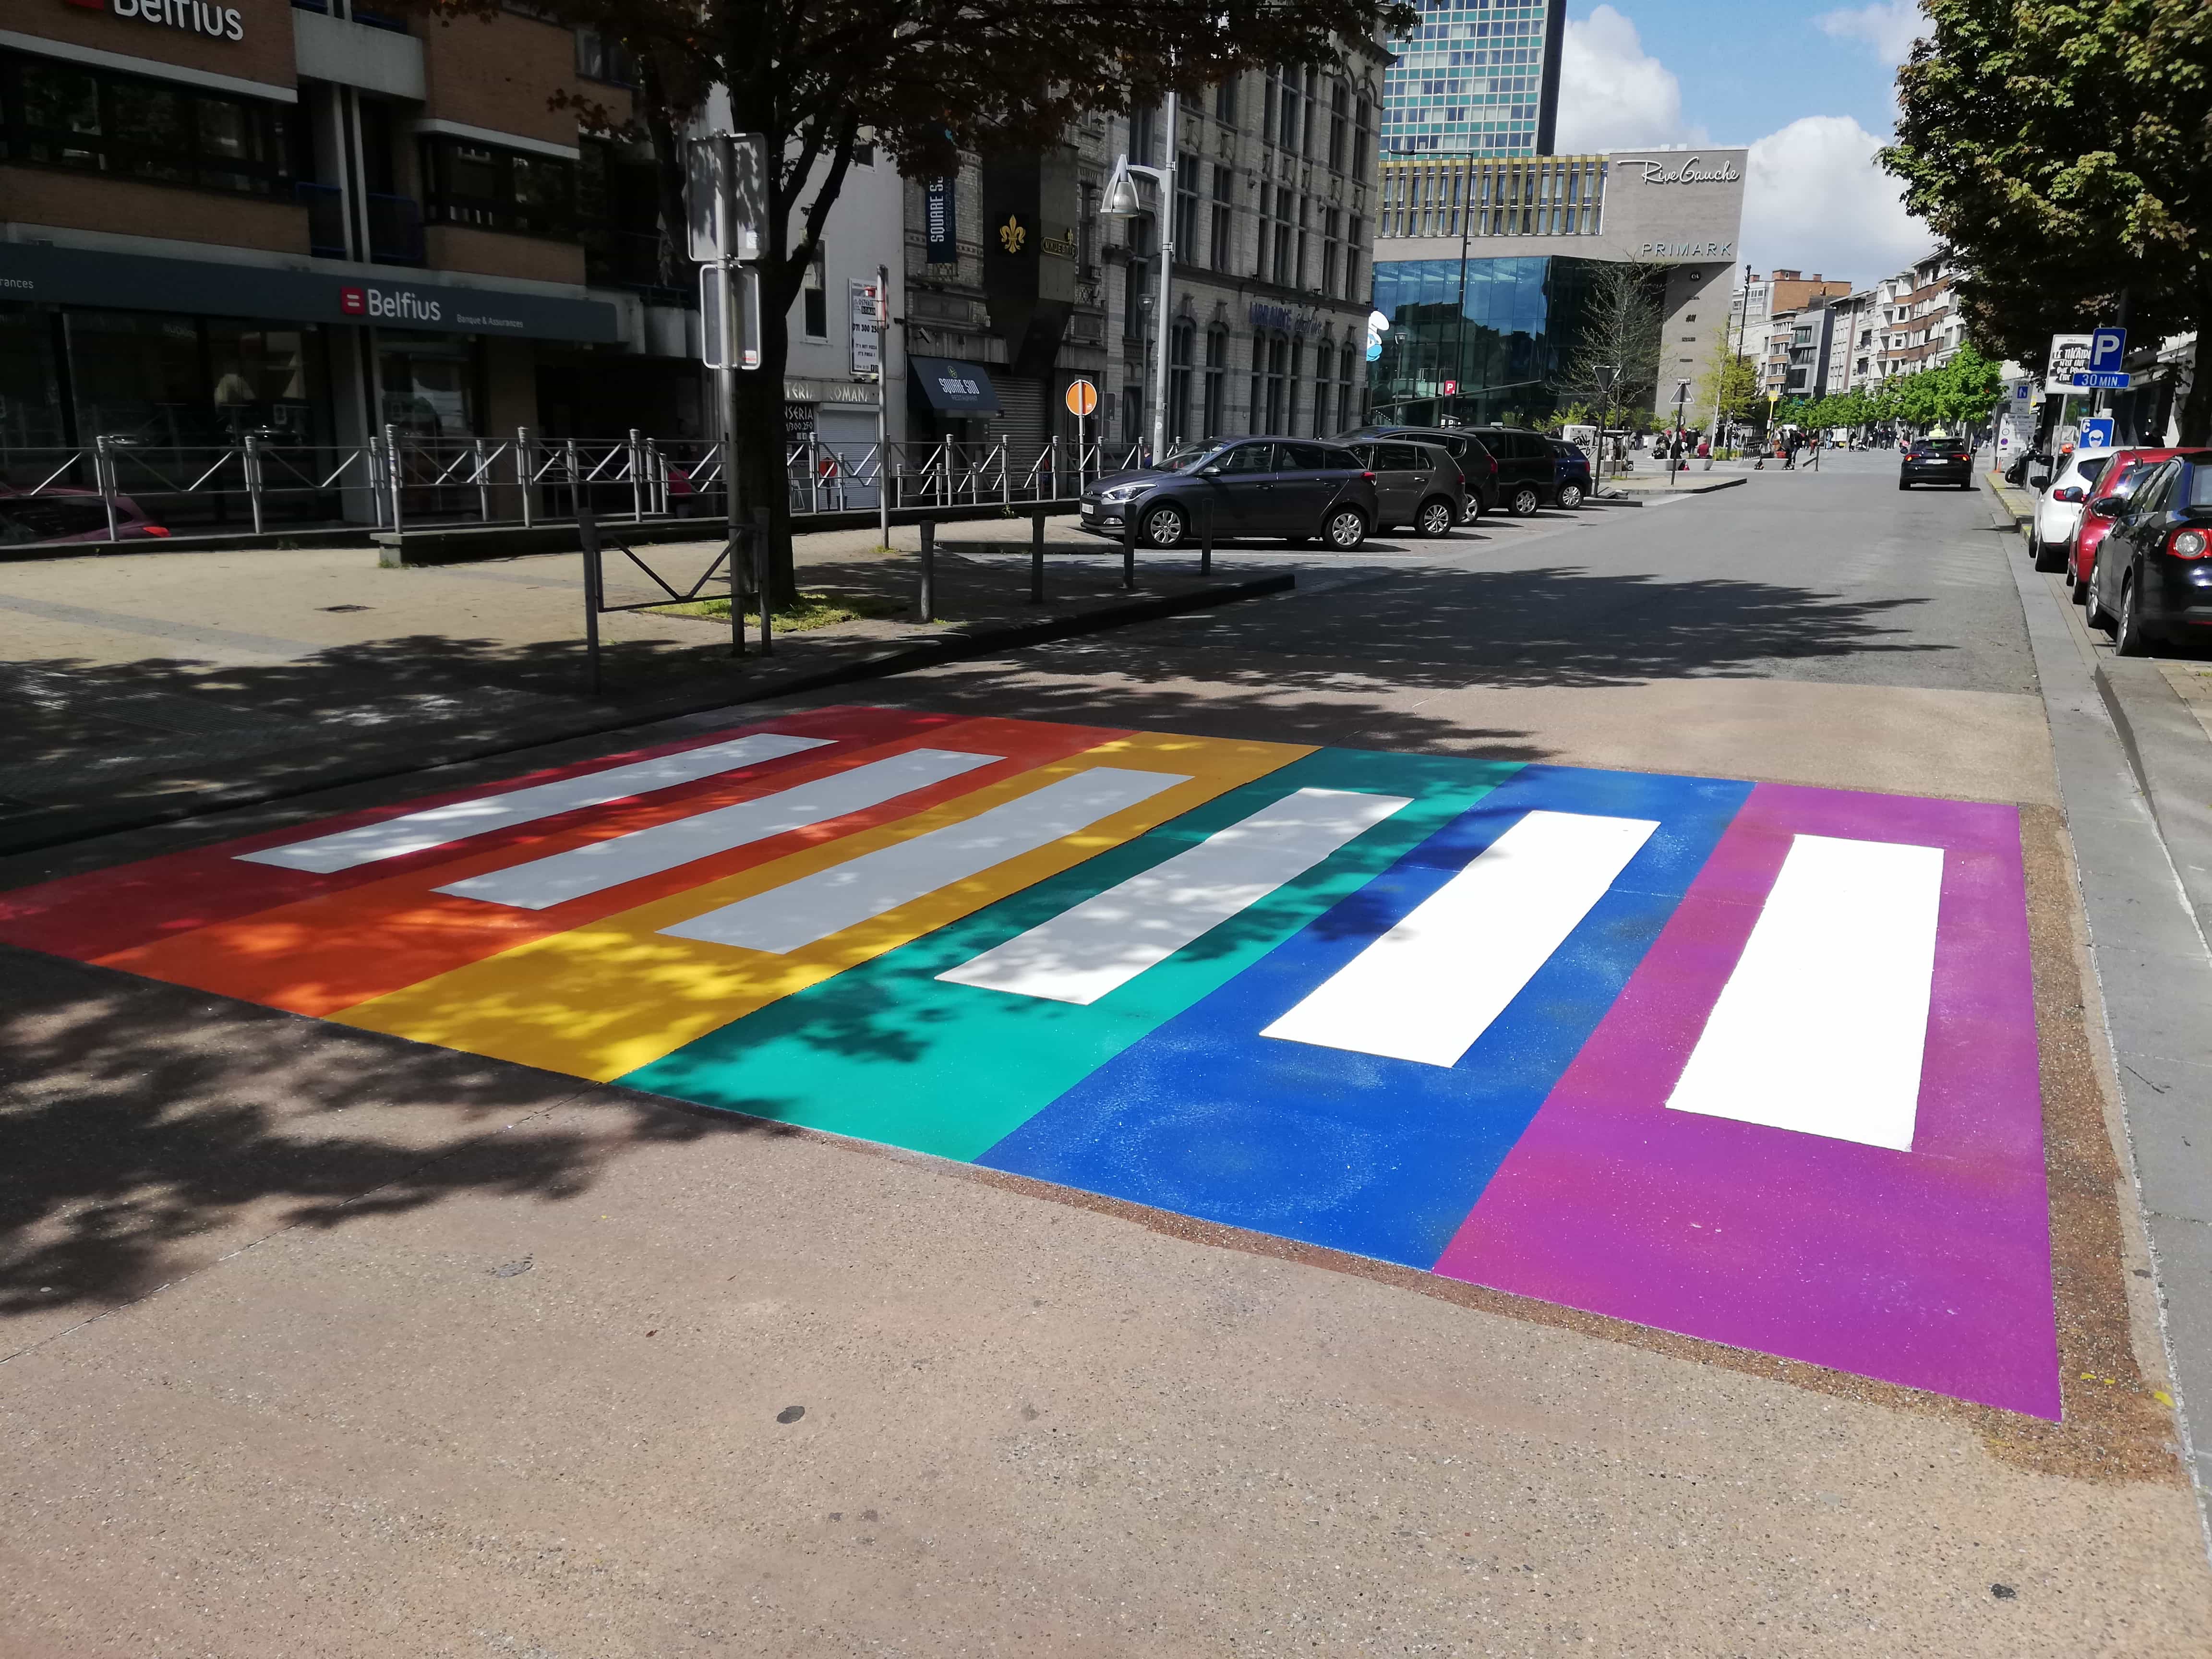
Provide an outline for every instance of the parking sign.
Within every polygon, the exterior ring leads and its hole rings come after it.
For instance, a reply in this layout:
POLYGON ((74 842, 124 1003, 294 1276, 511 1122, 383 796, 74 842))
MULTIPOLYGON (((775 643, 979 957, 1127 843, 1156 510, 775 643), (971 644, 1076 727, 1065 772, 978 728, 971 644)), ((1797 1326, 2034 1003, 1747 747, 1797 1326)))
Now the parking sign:
POLYGON ((2100 327, 2092 331, 2087 369, 2093 373, 2115 373, 2122 370, 2126 348, 2126 330, 2118 327, 2100 327))

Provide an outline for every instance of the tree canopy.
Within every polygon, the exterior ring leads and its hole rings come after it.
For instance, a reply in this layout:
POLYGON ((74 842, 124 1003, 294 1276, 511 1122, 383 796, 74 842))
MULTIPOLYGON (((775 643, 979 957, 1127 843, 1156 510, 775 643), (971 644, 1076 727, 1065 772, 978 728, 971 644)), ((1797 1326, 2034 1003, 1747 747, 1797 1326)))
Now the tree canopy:
MULTIPOLYGON (((1907 206, 1924 218, 1960 263, 1961 307, 1975 337, 1993 350, 2043 368, 2050 336, 2125 316, 2131 329, 2153 337, 2212 323, 2212 7, 2197 0, 1925 0, 1930 30, 1899 72, 1897 141, 1882 153, 1883 164, 1905 181, 1907 206)), ((2212 375, 2198 373, 2181 418, 2184 442, 2212 439, 2212 375)))

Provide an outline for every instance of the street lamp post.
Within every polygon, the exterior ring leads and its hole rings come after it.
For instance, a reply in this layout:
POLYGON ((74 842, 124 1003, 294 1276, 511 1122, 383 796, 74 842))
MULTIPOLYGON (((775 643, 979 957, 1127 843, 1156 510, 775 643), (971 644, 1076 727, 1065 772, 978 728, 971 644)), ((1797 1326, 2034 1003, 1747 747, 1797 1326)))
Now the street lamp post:
POLYGON ((1156 311, 1156 331, 1152 392, 1152 459, 1156 465, 1166 453, 1166 403, 1169 384, 1172 258, 1174 249, 1174 172, 1177 157, 1178 98, 1171 90, 1164 99, 1165 167, 1155 167, 1119 157, 1105 192, 1101 210, 1103 216, 1127 220, 1139 216, 1144 209, 1133 174, 1151 179, 1158 192, 1159 258, 1160 267, 1156 311))

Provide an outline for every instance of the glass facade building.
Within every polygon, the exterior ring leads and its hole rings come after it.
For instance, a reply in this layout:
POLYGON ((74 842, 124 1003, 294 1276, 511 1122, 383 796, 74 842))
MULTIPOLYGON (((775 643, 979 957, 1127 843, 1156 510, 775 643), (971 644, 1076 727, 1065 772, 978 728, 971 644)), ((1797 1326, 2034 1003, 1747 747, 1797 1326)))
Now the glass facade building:
POLYGON ((1554 256, 1379 261, 1375 269, 1375 307, 1390 319, 1370 380, 1375 418, 1424 424, 1448 417, 1468 424, 1540 420, 1566 401, 1560 392, 1582 325, 1583 302, 1599 260, 1554 256))
POLYGON ((1381 142, 1384 155, 1542 155, 1553 149, 1566 0, 1417 0, 1423 21, 1409 35, 1389 42, 1398 61, 1386 71, 1381 142))

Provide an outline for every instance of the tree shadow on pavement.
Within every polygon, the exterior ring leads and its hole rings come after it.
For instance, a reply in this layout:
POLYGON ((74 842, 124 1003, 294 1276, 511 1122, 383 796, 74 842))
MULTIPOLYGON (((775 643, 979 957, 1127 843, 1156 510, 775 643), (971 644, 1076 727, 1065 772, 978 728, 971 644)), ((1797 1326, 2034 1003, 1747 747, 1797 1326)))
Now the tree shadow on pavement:
POLYGON ((566 1078, 328 1024, 82 964, 0 946, 0 1359, 58 1325, 124 1304, 289 1225, 330 1226, 353 1214, 409 1211, 464 1192, 556 1200, 577 1196, 625 1146, 695 1139, 717 1125, 566 1078), (551 1108, 587 1099, 593 1109, 545 1121, 551 1108))

